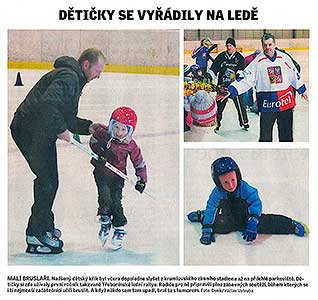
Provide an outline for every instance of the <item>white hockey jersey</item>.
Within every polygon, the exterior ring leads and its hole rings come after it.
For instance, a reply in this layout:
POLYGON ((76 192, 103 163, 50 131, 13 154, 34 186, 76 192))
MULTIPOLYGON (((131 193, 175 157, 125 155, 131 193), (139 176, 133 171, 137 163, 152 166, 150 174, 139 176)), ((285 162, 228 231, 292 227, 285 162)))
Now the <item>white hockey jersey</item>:
POLYGON ((300 75, 289 56, 281 51, 275 50, 275 55, 271 58, 261 52, 244 70, 241 77, 234 82, 228 87, 231 94, 230 97, 231 98, 244 93, 252 87, 256 87, 256 95, 258 108, 260 112, 277 112, 286 110, 292 108, 296 105, 294 88, 299 94, 303 94, 306 90, 306 87, 302 80, 300 75))

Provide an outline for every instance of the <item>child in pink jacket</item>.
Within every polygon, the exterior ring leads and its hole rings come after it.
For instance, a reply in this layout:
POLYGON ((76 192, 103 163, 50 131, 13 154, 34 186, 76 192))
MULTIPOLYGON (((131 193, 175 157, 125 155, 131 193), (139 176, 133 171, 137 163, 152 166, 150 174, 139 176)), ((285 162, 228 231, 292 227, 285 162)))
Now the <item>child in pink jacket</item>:
POLYGON ((127 173, 126 169, 128 155, 133 165, 137 179, 135 189, 141 193, 144 191, 147 180, 147 169, 140 149, 132 137, 134 131, 137 123, 137 117, 134 111, 128 107, 119 107, 113 111, 108 126, 100 124, 93 125, 95 131, 90 140, 90 147, 99 156, 98 160, 92 159, 91 162, 95 168, 93 172, 98 192, 98 203, 99 205, 97 213, 100 217, 99 221, 101 225, 98 235, 104 247, 110 234, 111 227, 113 224, 114 232, 112 239, 113 250, 121 249, 123 238, 126 233, 124 227, 128 223, 124 213, 122 203, 122 190, 124 186, 124 179, 109 169, 105 165, 106 161, 125 174, 127 173))

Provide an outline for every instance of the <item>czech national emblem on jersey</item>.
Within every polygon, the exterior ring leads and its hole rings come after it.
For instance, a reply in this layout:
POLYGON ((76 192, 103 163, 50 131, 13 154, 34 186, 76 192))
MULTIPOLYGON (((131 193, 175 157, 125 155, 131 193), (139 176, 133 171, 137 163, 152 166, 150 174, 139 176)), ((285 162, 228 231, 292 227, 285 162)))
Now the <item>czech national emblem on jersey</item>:
POLYGON ((281 68, 280 66, 277 66, 273 67, 268 67, 267 70, 269 78, 271 84, 277 84, 282 83, 282 75, 281 68))

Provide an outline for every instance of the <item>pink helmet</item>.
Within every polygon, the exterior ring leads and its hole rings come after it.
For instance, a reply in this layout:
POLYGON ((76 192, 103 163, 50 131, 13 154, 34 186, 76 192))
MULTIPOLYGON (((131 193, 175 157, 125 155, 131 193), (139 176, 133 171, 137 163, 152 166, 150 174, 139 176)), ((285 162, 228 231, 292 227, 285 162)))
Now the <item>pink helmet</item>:
POLYGON ((128 128, 129 135, 131 135, 135 129, 137 122, 137 116, 133 109, 123 106, 122 107, 116 108, 113 112, 111 116, 109 126, 111 131, 113 125, 115 122, 119 122, 126 125, 128 128))

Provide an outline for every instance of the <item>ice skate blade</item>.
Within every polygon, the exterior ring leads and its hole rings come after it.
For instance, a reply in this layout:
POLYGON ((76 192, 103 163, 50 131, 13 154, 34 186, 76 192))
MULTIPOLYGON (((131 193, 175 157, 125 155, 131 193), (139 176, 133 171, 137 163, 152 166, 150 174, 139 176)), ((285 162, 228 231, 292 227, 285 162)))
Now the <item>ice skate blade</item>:
POLYGON ((28 245, 26 251, 26 253, 31 254, 49 255, 54 254, 59 254, 63 252, 63 249, 61 248, 56 248, 52 249, 48 247, 44 246, 36 245, 28 245))
POLYGON ((118 243, 117 241, 117 243, 112 240, 112 243, 111 241, 113 251, 117 251, 121 249, 123 245, 122 242, 118 243))
POLYGON ((113 244, 112 249, 114 251, 120 251, 118 250, 122 249, 122 245, 118 246, 114 246, 113 244))

